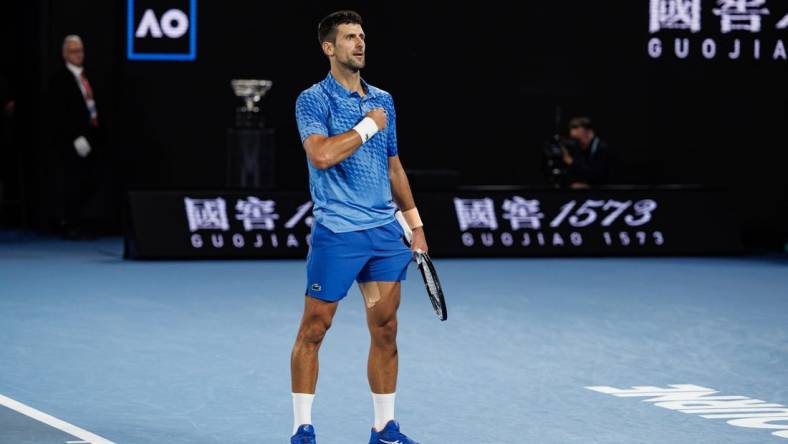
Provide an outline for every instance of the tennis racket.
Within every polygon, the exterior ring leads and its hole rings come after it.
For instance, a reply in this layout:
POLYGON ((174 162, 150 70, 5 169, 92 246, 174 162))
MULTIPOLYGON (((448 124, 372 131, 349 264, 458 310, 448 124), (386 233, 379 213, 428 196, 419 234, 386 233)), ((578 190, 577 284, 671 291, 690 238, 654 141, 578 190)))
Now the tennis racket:
MULTIPOLYGON (((441 321, 447 320, 447 310, 443 292, 436 270, 430 258, 427 253, 417 249, 416 254, 416 261, 423 278, 429 299, 433 307, 436 314, 441 321)), ((409 227, 401 211, 398 210, 394 215, 402 227, 405 234, 404 241, 409 247, 412 242, 412 231, 409 227)))

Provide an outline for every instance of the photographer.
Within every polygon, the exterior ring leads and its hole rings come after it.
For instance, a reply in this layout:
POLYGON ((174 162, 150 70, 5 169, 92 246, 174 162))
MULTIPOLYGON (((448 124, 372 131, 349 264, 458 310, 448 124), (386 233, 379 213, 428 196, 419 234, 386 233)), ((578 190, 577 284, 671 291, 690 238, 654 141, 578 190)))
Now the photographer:
POLYGON ((607 183, 610 169, 611 155, 609 148, 595 133, 591 120, 586 117, 577 117, 570 120, 569 125, 569 131, 570 139, 561 145, 562 160, 566 167, 567 180, 570 187, 577 189, 588 188, 592 186, 603 185, 607 183))

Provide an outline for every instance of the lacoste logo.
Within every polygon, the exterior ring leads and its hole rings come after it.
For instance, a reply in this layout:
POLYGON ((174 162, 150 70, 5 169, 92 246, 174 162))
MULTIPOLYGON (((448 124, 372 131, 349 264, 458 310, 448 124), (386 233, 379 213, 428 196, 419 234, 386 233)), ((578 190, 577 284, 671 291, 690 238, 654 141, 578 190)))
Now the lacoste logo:
POLYGON ((318 283, 313 283, 311 287, 313 291, 317 291, 318 292, 322 290, 322 288, 320 284, 318 283))

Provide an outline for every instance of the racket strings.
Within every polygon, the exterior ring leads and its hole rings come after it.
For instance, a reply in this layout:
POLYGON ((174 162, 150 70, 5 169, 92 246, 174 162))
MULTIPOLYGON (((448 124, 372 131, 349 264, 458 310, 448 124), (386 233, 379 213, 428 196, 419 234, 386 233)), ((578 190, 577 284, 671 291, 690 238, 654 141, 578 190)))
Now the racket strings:
POLYGON ((440 320, 446 321, 446 311, 442 288, 436 272, 429 257, 426 253, 417 252, 416 261, 421 272, 430 301, 434 309, 440 320))
POLYGON ((438 293, 438 289, 431 271, 428 266, 427 268, 425 265, 424 270, 424 276, 431 294, 435 295, 438 293))
POLYGON ((421 268, 425 283, 427 288, 430 301, 434 309, 438 315, 442 317, 443 311, 441 304, 439 301, 440 295, 440 291, 438 286, 435 280, 431 268, 426 264, 422 264, 421 268))

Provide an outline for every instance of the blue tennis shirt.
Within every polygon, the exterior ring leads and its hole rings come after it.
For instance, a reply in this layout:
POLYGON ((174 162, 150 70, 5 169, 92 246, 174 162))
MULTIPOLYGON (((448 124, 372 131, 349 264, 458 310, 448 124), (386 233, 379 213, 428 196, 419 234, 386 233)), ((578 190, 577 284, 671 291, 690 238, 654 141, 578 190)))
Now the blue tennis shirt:
POLYGON ((392 95, 361 80, 367 94, 363 96, 342 86, 330 73, 325 79, 302 92, 296 102, 296 119, 302 142, 314 134, 333 136, 349 131, 365 117, 366 113, 375 108, 384 108, 389 119, 386 129, 377 133, 350 156, 338 164, 324 170, 317 169, 308 160, 310 191, 314 205, 313 212, 316 221, 336 233, 363 230, 381 226, 394 221, 395 210, 388 173, 388 157, 397 155, 396 117, 392 95))

